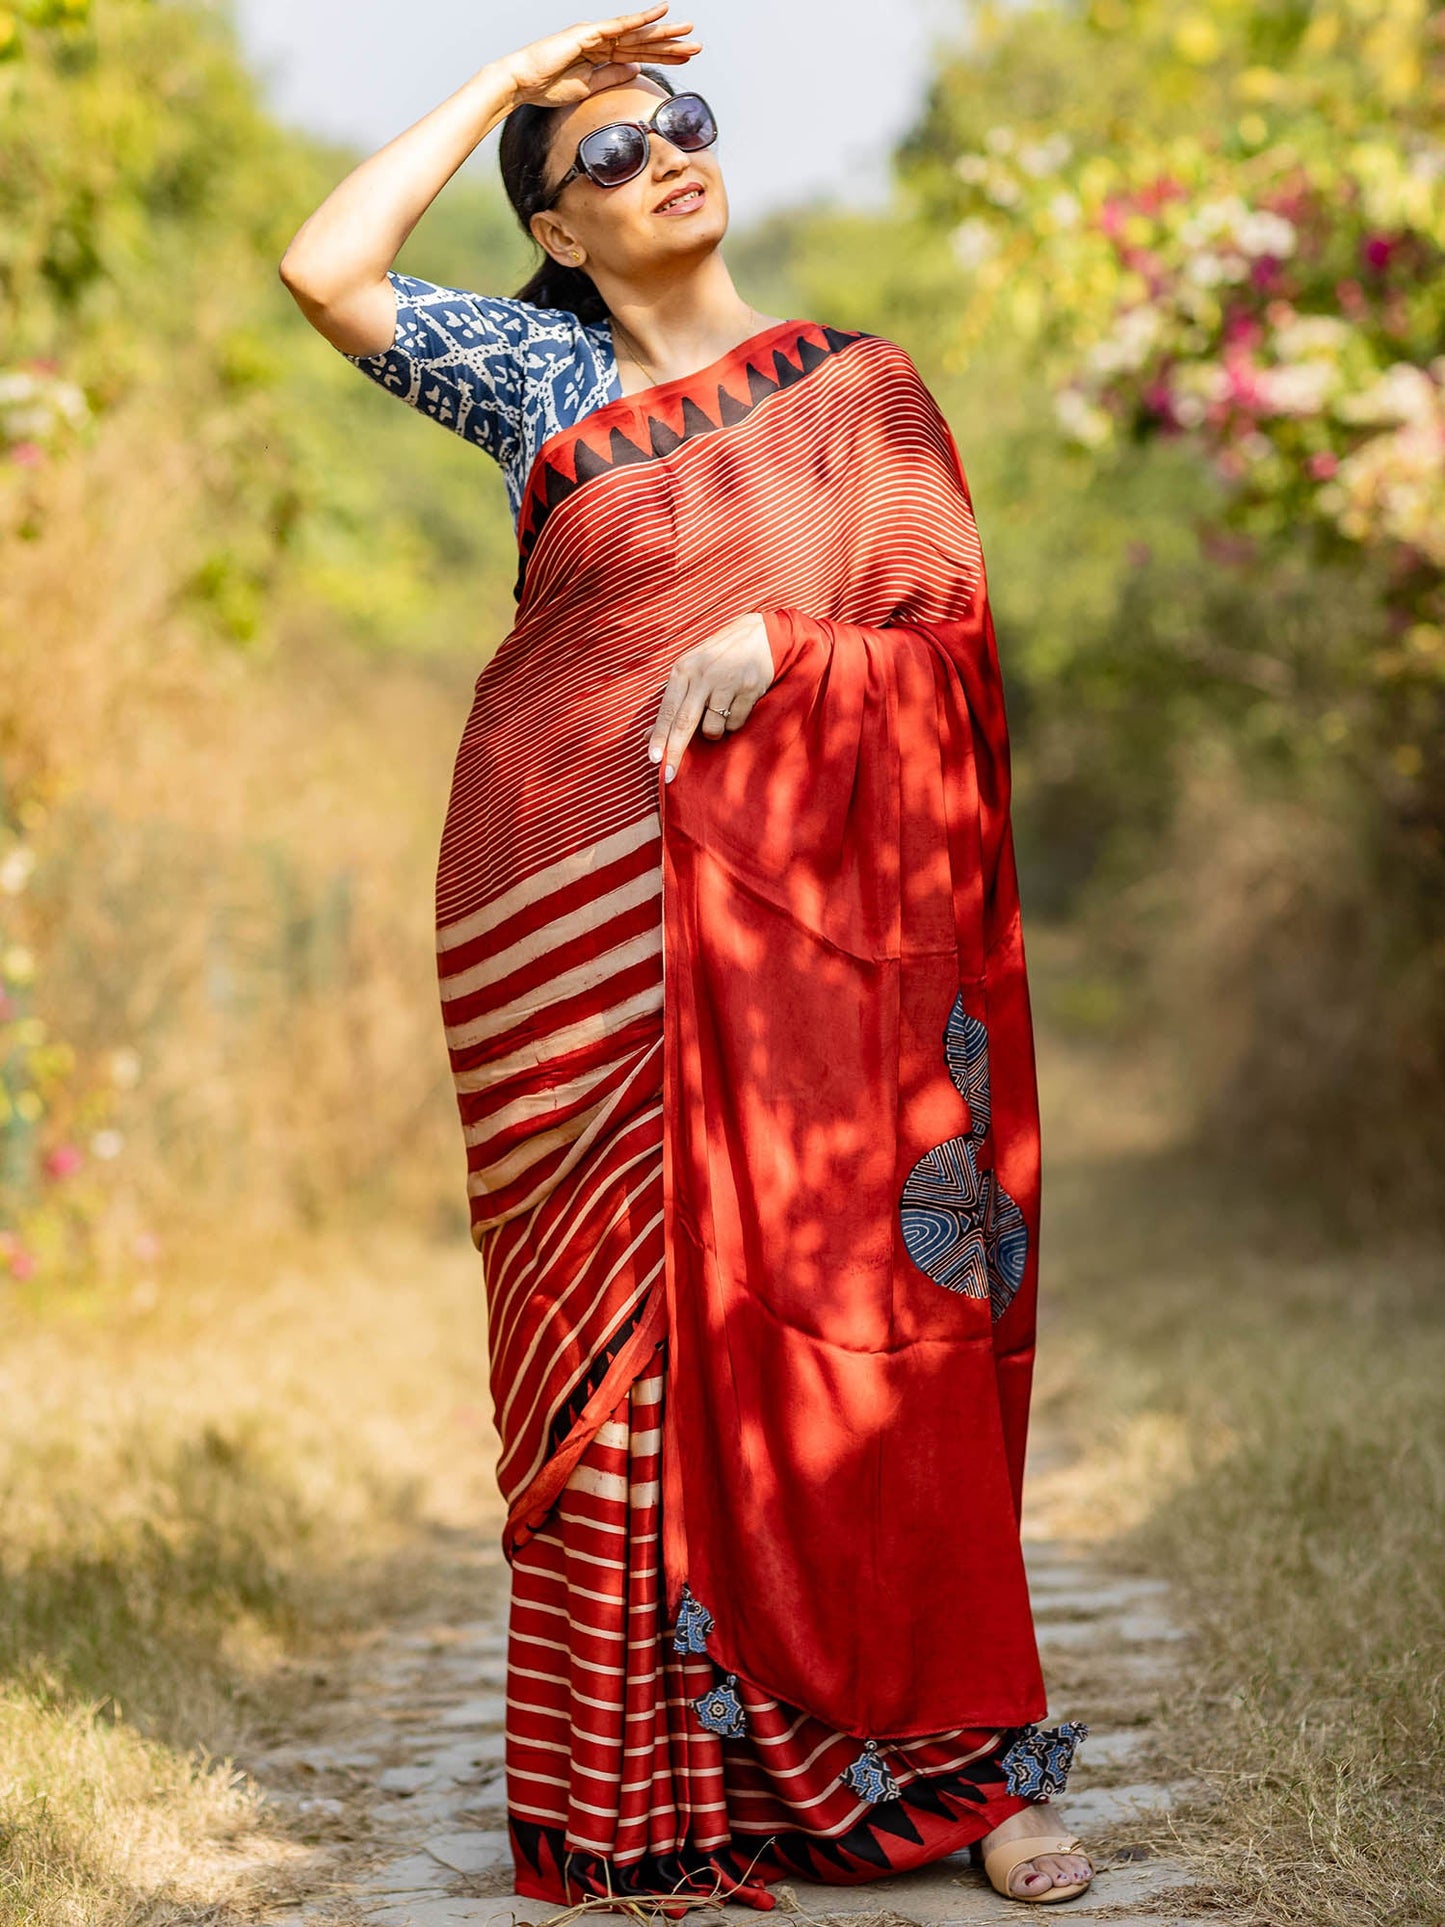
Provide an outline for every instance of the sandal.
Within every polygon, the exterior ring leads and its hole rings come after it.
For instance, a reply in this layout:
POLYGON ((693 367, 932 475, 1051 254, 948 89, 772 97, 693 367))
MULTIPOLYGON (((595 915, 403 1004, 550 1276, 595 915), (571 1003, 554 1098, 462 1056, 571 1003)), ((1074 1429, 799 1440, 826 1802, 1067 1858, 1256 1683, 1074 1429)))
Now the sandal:
POLYGON ((1081 1847, 1082 1841, 1068 1834, 1011 1837, 983 1853, 984 1870, 995 1891, 1012 1900, 1028 1903, 1046 1903, 1065 1900, 1083 1892, 1092 1884, 1093 1875, 1087 1880, 1054 1886, 1034 1894, 1011 1893, 1008 1884, 1011 1873, 1022 1863, 1044 1853, 1065 1854, 1081 1847))

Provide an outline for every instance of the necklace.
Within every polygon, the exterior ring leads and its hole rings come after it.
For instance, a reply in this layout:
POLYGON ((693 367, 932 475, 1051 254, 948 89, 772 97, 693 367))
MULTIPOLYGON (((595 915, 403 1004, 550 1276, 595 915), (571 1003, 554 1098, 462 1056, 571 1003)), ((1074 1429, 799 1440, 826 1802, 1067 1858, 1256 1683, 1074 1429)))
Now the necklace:
MULTIPOLYGON (((610 321, 614 331, 621 327, 624 338, 624 345, 628 357, 635 362, 653 385, 662 385, 662 379, 637 350, 631 332, 613 316, 610 321)), ((756 310, 749 303, 749 321, 756 322, 761 319, 756 310)))

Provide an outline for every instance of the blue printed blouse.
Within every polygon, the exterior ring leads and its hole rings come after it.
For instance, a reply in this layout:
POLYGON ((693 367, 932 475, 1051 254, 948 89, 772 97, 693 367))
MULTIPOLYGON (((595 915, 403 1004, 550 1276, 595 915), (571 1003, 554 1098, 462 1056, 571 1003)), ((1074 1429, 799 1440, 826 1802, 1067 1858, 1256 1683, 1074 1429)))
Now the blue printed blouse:
POLYGON ((501 466, 515 524, 526 478, 539 445, 622 392, 608 321, 586 323, 566 310, 537 307, 524 301, 441 286, 392 269, 387 274, 396 294, 397 312, 393 345, 377 354, 344 356, 383 388, 492 455, 501 466))

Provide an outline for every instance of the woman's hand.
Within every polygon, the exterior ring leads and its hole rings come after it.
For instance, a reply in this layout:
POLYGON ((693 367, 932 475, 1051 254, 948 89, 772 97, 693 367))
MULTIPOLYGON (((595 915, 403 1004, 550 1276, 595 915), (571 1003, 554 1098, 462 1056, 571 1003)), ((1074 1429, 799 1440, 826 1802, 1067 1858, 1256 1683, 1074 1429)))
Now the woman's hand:
POLYGON ((686 39, 692 29, 691 21, 664 24, 660 18, 668 10, 665 3, 597 22, 581 22, 532 43, 509 56, 504 63, 512 79, 516 102, 547 106, 570 105, 599 90, 633 78, 642 63, 681 64, 700 50, 700 43, 686 39))
POLYGON ((672 667, 647 749, 651 761, 664 763, 664 781, 672 781, 684 750, 700 726, 705 737, 714 740, 743 726, 757 701, 773 682, 774 668, 763 616, 750 613, 737 617, 682 655, 672 667))

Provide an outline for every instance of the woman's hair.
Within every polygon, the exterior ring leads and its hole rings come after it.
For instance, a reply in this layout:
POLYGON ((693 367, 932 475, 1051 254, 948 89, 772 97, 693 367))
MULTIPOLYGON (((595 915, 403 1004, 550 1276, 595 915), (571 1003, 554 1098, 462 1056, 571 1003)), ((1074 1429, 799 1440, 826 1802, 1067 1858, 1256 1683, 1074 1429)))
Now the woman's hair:
MULTIPOLYGON (((523 103, 506 115, 501 134, 499 160, 505 191, 523 229, 530 236, 530 220, 548 198, 545 181, 556 108, 523 103)), ((543 251, 541 263, 515 297, 537 306, 567 310, 586 322, 604 320, 608 311, 589 274, 557 262, 543 251)), ((664 69, 644 65, 640 72, 671 96, 676 91, 664 69)))

